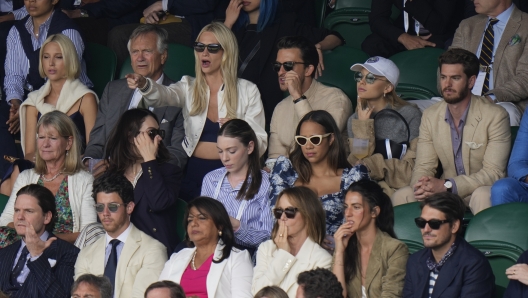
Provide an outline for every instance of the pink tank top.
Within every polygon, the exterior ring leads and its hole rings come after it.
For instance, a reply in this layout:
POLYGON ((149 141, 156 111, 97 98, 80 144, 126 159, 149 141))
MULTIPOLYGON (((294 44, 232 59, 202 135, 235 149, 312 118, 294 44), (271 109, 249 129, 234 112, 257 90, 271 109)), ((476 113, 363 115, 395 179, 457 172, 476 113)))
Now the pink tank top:
POLYGON ((191 264, 190 262, 183 274, 181 279, 180 284, 184 290, 186 296, 197 296, 200 298, 208 298, 207 287, 207 276, 209 272, 212 262, 214 254, 213 254, 196 270, 191 269, 191 264))

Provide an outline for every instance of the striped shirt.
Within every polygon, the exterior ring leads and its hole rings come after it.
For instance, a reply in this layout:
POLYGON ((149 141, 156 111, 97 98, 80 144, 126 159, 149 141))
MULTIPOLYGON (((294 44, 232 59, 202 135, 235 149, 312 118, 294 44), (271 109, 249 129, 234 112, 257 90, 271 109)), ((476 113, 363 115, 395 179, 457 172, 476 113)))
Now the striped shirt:
MULTIPOLYGON (((235 233, 235 240, 237 244, 253 248, 270 238, 273 220, 268 198, 269 180, 268 175, 265 171, 261 171, 262 175, 262 182, 259 190, 253 199, 248 201, 240 219, 240 228, 235 233)), ((237 214, 242 203, 242 200, 236 200, 236 197, 242 185, 243 181, 233 189, 226 176, 226 167, 221 168, 210 172, 203 179, 201 194, 203 196, 208 196, 216 199, 222 203, 231 217, 236 218, 237 214), (218 183, 222 183, 217 197, 214 196, 218 183), (219 180, 225 177, 222 181, 219 180)))
POLYGON ((429 289, 428 287, 429 298, 431 298, 433 293, 433 291, 436 281, 438 277, 438 271, 434 270, 432 270, 431 272, 430 270, 429 283, 429 289))
MULTIPOLYGON (((26 55, 22 45, 21 39, 18 30, 13 26, 10 31, 7 38, 7 53, 5 63, 5 78, 4 87, 6 95, 6 99, 9 103, 13 99, 17 99, 24 100, 24 88, 26 88, 26 77, 29 72, 29 60, 26 55)), ((82 58, 85 47, 82 38, 78 31, 72 29, 68 29, 60 32, 71 39, 76 49, 81 66, 81 70, 80 81, 88 87, 93 87, 92 83, 88 77, 86 71, 86 63, 82 58)), ((50 16, 39 28, 39 37, 34 36, 32 18, 27 19, 25 26, 31 36, 31 39, 34 50, 39 49, 47 38, 48 32, 54 12, 50 16)))

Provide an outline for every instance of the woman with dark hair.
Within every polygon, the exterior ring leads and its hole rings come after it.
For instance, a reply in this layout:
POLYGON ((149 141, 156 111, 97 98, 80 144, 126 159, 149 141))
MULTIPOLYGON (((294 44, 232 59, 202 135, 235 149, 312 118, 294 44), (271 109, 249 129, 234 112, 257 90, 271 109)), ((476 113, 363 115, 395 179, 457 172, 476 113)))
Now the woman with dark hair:
POLYGON ((273 285, 281 287, 291 297, 295 297, 298 288, 297 279, 298 273, 317 268, 323 268, 330 269, 332 256, 326 250, 321 247, 325 237, 325 212, 316 194, 308 188, 303 186, 284 189, 279 195, 273 212, 277 220, 272 231, 272 239, 265 242, 260 245, 257 252, 257 260, 253 278, 252 291, 254 295, 264 287, 273 285))
POLYGON ((170 260, 166 262, 165 266, 159 278, 161 280, 170 280, 180 284, 183 288, 187 297, 191 296, 217 298, 229 297, 238 298, 244 298, 251 297, 251 284, 253 273, 253 266, 249 254, 246 250, 240 250, 234 247, 235 243, 235 237, 229 216, 221 202, 209 197, 199 197, 189 202, 185 215, 187 232, 185 239, 193 248, 185 248, 171 256, 170 260))
POLYGON ((392 204, 390 199, 376 182, 367 180, 353 183, 347 191, 344 205, 345 223, 341 225, 335 235, 335 247, 333 271, 342 285, 344 297, 401 297, 403 289, 406 270, 406 265, 409 254, 407 246, 396 238, 394 231, 394 214, 392 204))
MULTIPOLYGON (((343 221, 343 199, 346 189, 354 182, 368 177, 367 169, 362 165, 351 167, 346 158, 345 146, 333 117, 327 111, 317 110, 308 113, 301 119, 296 129, 295 144, 294 150, 290 154, 290 159, 283 156, 278 157, 270 177, 270 195, 271 205, 275 205, 279 193, 285 189, 297 186, 306 186, 315 192, 319 197, 326 212, 326 234, 331 236, 335 233, 343 221)), ((332 245, 330 236, 325 245, 330 248, 332 245)))
POLYGON ((227 211, 235 232, 235 240, 238 245, 248 249, 251 255, 261 242, 269 239, 273 223, 268 197, 269 181, 268 175, 265 171, 261 171, 257 137, 249 124, 242 119, 234 119, 225 123, 218 132, 217 145, 219 155, 224 167, 210 172, 204 177, 201 195, 211 197, 221 202, 227 211))
POLYGON ((132 109, 124 112, 112 132, 106 145, 105 159, 108 163, 108 171, 124 175, 134 186, 134 197, 135 207, 131 217, 131 222, 139 229, 164 244, 167 248, 169 256, 179 242, 177 235, 176 203, 181 181, 181 169, 177 166, 169 163, 170 153, 163 143, 164 131, 159 129, 159 123, 155 114, 145 109, 132 109))

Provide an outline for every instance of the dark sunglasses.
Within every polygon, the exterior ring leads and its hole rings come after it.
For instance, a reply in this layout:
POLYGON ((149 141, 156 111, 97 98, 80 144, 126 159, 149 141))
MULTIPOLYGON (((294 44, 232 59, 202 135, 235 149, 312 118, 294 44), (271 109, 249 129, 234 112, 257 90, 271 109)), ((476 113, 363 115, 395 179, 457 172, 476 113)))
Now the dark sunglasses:
POLYGON ((426 228, 425 227, 427 223, 431 229, 436 230, 440 229, 440 226, 445 223, 447 223, 450 221, 446 220, 442 220, 434 219, 427 221, 424 219, 420 217, 416 217, 418 218, 415 218, 415 223, 418 228, 422 229, 426 228))
POLYGON ((288 207, 284 209, 280 208, 277 208, 273 209, 273 212, 276 219, 280 219, 283 213, 285 213, 287 218, 291 219, 294 218, 298 210, 298 208, 294 207, 288 207))
POLYGON ((369 72, 368 74, 364 76, 361 72, 356 72, 354 76, 355 81, 357 82, 361 82, 364 77, 367 84, 374 84, 375 81, 378 80, 389 82, 388 81, 377 77, 373 74, 369 72))
POLYGON ((295 136, 295 140, 297 144, 301 146, 305 146, 309 140, 313 145, 318 146, 320 145, 323 139, 331 135, 333 133, 326 133, 328 134, 320 135, 314 135, 310 137, 300 136, 295 136))
POLYGON ((153 140, 158 135, 163 139, 165 136, 165 131, 163 130, 157 129, 154 129, 147 131, 148 136, 153 140))
MULTIPOLYGON (((117 212, 118 208, 121 206, 125 206, 128 204, 112 203, 108 203, 106 206, 108 207, 109 211, 113 213, 117 212)), ((94 206, 96 210, 97 213, 101 213, 104 211, 105 205, 106 204, 99 203, 98 204, 94 204, 94 206)))
POLYGON ((207 44, 207 45, 200 42, 195 42, 193 46, 195 51, 198 52, 203 52, 207 47, 208 52, 212 54, 215 54, 219 52, 222 48, 223 47, 219 44, 207 44))
POLYGON ((288 61, 283 63, 278 62, 274 62, 272 65, 273 69, 275 72, 279 72, 281 68, 281 66, 283 66, 285 71, 291 71, 295 65, 296 64, 301 64, 306 65, 309 63, 301 62, 288 61))

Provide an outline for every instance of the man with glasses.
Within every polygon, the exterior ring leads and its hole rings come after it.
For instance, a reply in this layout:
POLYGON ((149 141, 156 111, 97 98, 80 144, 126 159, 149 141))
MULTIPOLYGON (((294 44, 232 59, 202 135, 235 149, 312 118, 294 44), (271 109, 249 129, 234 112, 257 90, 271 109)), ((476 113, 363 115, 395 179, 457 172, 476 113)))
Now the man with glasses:
POLYGON ((490 264, 482 253, 464 240, 461 231, 461 226, 466 206, 462 199, 455 194, 444 192, 426 198, 421 204, 421 216, 414 220, 421 232, 425 248, 411 255, 408 260, 403 294, 403 298, 469 297, 494 297, 495 279, 490 264))
POLYGON ((424 111, 420 128, 415 165, 412 173, 410 186, 399 189, 392 197, 394 206, 418 200, 420 201, 434 194, 447 191, 461 196, 474 214, 491 206, 491 187, 495 181, 504 177, 511 145, 511 139, 509 115, 501 106, 492 103, 484 97, 470 94, 475 83, 479 70, 479 60, 473 53, 462 49, 451 49, 439 56, 440 86, 444 100, 437 103, 424 111), (443 172, 441 177, 437 179, 439 165, 443 172))
POLYGON ((84 248, 79 255, 75 267, 75 275, 76 279, 87 273, 107 276, 111 281, 114 291, 114 298, 142 297, 147 287, 152 283, 157 281, 167 259, 167 252, 165 247, 159 242, 136 228, 129 220, 135 206, 132 185, 123 175, 106 173, 94 181, 93 188, 93 196, 96 202, 95 208, 105 231, 105 236, 101 237, 94 243, 84 248))
POLYGON ((315 80, 315 75, 319 61, 319 57, 316 46, 307 38, 300 36, 289 36, 281 39, 278 43, 277 61, 273 64, 273 69, 277 72, 280 89, 284 92, 289 92, 289 96, 284 99, 275 107, 271 121, 268 153, 267 168, 271 170, 278 156, 288 156, 293 146, 296 128, 300 120, 304 115, 313 110, 325 110, 331 114, 344 138, 347 139, 346 122, 352 111, 352 104, 349 98, 340 89, 323 85, 315 80))

